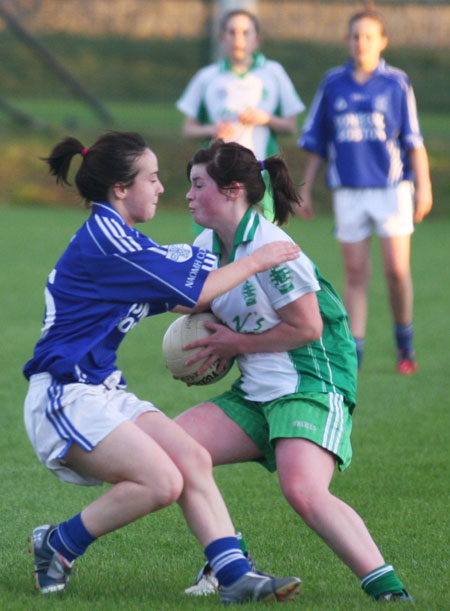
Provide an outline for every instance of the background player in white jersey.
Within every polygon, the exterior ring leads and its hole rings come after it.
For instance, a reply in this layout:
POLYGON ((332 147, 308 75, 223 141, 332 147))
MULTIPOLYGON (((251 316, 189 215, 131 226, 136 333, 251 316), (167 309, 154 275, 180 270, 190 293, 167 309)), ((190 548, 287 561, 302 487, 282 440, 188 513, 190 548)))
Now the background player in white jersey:
POLYGON ((332 190, 336 224, 336 236, 341 245, 346 275, 344 299, 350 317, 351 327, 357 346, 359 364, 361 368, 368 307, 368 288, 371 270, 370 255, 370 238, 374 224, 380 240, 398 353, 397 369, 400 374, 411 374, 418 370, 413 348, 413 292, 410 265, 410 236, 413 231, 413 219, 420 223, 432 206, 432 194, 427 155, 420 131, 413 90, 405 73, 386 64, 379 56, 388 44, 382 17, 372 10, 365 10, 351 17, 349 24, 348 42, 351 58, 348 63, 327 73, 317 93, 298 144, 311 154, 306 167, 301 194, 303 202, 298 214, 307 219, 313 218, 311 189, 323 159, 328 162, 327 183, 332 190), (415 180, 415 214, 413 199, 413 180, 415 180))
MULTIPOLYGON (((224 55, 223 59, 200 70, 191 80, 182 96, 177 102, 177 108, 186 116, 183 131, 185 137, 209 139, 219 138, 225 141, 235 141, 249 148, 261 159, 278 152, 276 134, 293 134, 297 127, 297 116, 305 108, 285 70, 279 63, 268 59, 258 52, 260 40, 260 28, 258 20, 251 12, 239 9, 226 13, 221 23, 221 39, 224 55)), ((273 220, 273 202, 268 195, 262 203, 265 215, 269 220, 273 220)))
MULTIPOLYGON (((209 356, 209 361, 236 357, 241 374, 230 390, 179 415, 175 420, 210 452, 215 465, 257 460, 272 471, 277 469, 283 494, 294 509, 362 581, 362 588, 375 599, 410 599, 392 566, 387 565, 359 515, 328 490, 336 464, 342 471, 350 464, 352 454, 350 438, 356 390, 356 352, 345 309, 338 294, 303 252, 301 257, 267 272, 258 273, 211 301, 211 310, 227 325, 207 324, 215 332, 208 338, 187 345, 205 347, 189 363, 209 356)), ((190 210, 197 223, 206 228, 196 239, 195 244, 214 251, 221 266, 237 261, 273 240, 292 240, 281 228, 269 222, 253 208, 263 197, 265 185, 260 172, 265 167, 269 173, 274 197, 276 222, 283 225, 295 209, 299 199, 284 162, 276 156, 259 163, 252 152, 238 144, 215 141, 209 148, 197 151, 188 167, 191 188, 187 195, 190 210)), ((199 583, 188 593, 196 593, 204 584, 199 583)))
POLYGON ((261 271, 298 255, 298 247, 279 242, 256 252, 245 259, 216 271, 214 255, 204 249, 183 244, 162 246, 135 229, 135 224, 153 219, 163 187, 159 179, 157 158, 138 134, 114 132, 101 136, 91 148, 84 148, 76 138, 66 138, 57 145, 46 160, 57 180, 65 182, 73 155, 81 154, 83 158, 75 179, 79 193, 92 208, 91 215, 76 233, 49 276, 45 292, 46 308, 43 333, 23 371, 30 382, 25 404, 25 422, 28 435, 41 462, 63 481, 87 485, 109 482, 113 487, 75 516, 57 526, 43 525, 34 529, 31 540, 34 552, 36 585, 45 594, 65 589, 75 559, 96 539, 143 516, 178 501, 189 527, 205 549, 206 555, 219 572, 223 602, 240 602, 249 598, 259 600, 285 597, 298 588, 299 578, 270 578, 252 573, 236 539, 230 517, 212 476, 211 459, 205 450, 152 404, 126 391, 126 384, 116 365, 116 351, 127 333, 143 318, 172 309, 185 311, 205 303, 249 277, 253 271, 261 271))

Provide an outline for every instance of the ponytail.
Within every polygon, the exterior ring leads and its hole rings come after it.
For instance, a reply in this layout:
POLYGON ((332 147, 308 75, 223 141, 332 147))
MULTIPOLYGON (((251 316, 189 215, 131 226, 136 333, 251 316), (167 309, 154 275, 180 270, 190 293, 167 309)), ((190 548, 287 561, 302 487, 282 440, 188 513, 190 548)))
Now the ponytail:
POLYGON ((56 177, 56 181, 70 185, 68 174, 71 161, 74 155, 78 154, 82 155, 82 162, 75 176, 75 181, 78 191, 87 204, 96 201, 108 201, 111 187, 118 182, 123 183, 125 187, 131 187, 138 172, 136 161, 148 147, 144 139, 139 134, 132 132, 120 132, 112 131, 102 135, 97 140, 91 147, 85 147, 78 139, 71 137, 67 137, 54 147, 49 157, 43 159, 50 167, 50 173, 56 177))
POLYGON ((300 204, 301 199, 291 178, 287 167, 284 161, 278 156, 271 156, 262 161, 264 169, 268 172, 270 180, 270 190, 272 194, 274 203, 274 220, 276 224, 281 225, 285 224, 288 220, 290 216, 295 214, 295 206, 300 204))
POLYGON ((196 164, 205 164, 207 172, 216 183, 220 189, 225 189, 234 182, 242 183, 246 191, 246 198, 251 207, 262 202, 266 188, 261 172, 267 170, 270 180, 270 188, 274 202, 275 222, 279 225, 285 224, 290 216, 295 213, 295 207, 301 201, 284 161, 279 156, 272 156, 262 161, 258 161, 251 150, 235 142, 225 142, 219 139, 212 142, 208 148, 197 151, 187 166, 187 176, 189 180, 192 166, 196 164))
POLYGON ((73 137, 67 137, 54 147, 49 157, 41 159, 49 165, 49 170, 50 174, 56 177, 56 182, 69 185, 71 184, 68 179, 68 174, 71 161, 74 155, 78 154, 82 154, 85 148, 80 141, 73 137))

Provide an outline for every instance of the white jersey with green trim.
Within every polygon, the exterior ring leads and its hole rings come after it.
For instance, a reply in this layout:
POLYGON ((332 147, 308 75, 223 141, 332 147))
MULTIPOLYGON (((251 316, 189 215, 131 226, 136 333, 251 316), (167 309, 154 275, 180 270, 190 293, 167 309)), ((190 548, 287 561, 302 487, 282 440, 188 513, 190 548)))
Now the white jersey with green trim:
POLYGON ((295 89, 294 85, 281 64, 266 58, 258 52, 250 69, 244 74, 235 73, 226 59, 205 67, 196 73, 189 83, 183 94, 176 104, 177 108, 184 114, 204 124, 214 124, 224 120, 234 124, 234 133, 229 139, 251 149, 259 160, 279 152, 274 134, 269 127, 262 125, 255 126, 241 124, 238 119, 239 114, 249 108, 260 108, 272 115, 287 117, 295 115, 303 111, 305 107, 295 89))
MULTIPOLYGON (((277 312, 282 307, 311 292, 316 292, 324 326, 322 338, 297 349, 288 351, 245 354, 238 355, 237 360, 241 376, 237 382, 248 400, 266 402, 285 395, 297 392, 336 392, 344 395, 351 405, 355 403, 357 362, 355 346, 344 305, 331 284, 323 277, 309 258, 303 252, 296 260, 290 261, 268 271, 256 274, 232 290, 212 301, 211 309, 229 328, 241 333, 261 333, 277 325, 281 320, 277 312)), ((249 209, 239 225, 229 262, 245 257, 261 246, 275 240, 293 241, 282 229, 271 223, 253 209, 249 209)), ((197 238, 194 244, 214 252, 220 262, 221 250, 218 237, 213 230, 206 229, 197 238)))

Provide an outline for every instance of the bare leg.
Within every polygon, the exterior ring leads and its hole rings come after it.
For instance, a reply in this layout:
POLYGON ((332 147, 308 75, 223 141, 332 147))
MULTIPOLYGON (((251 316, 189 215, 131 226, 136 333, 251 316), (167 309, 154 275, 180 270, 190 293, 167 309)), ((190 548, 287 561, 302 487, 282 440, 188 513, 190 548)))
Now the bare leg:
POLYGON ((251 461, 261 457, 261 453, 258 447, 239 425, 226 415, 215 403, 205 402, 190 409, 176 417, 175 421, 192 437, 210 452, 214 466, 218 465, 251 461))
MULTIPOLYGON (((90 452, 86 452, 74 443, 67 455, 67 464, 75 470, 115 485, 82 511, 83 523, 92 536, 98 537, 123 526, 149 513, 171 504, 177 500, 183 490, 183 479, 181 473, 166 453, 157 443, 131 422, 124 422, 113 431, 90 452)), ((150 413, 156 425, 164 428, 165 421, 171 421, 162 414, 150 413)))
POLYGON ((351 331, 354 337, 362 338, 365 336, 368 310, 368 288, 371 272, 370 249, 370 237, 365 240, 353 243, 345 242, 341 242, 341 248, 344 260, 345 268, 345 280, 344 299, 347 311, 349 315, 351 331))
POLYGON ((91 452, 87 453, 74 445, 68 453, 68 463, 77 470, 116 485, 82 511, 83 523, 91 534, 97 537, 125 525, 146 514, 166 506, 177 500, 192 531, 204 548, 215 539, 234 535, 235 531, 224 502, 213 478, 211 460, 209 453, 183 431, 181 427, 162 414, 151 412, 141 416, 135 425, 128 422, 119 426, 91 452))
POLYGON ((178 501, 187 522, 193 532, 204 548, 215 539, 235 535, 235 530, 225 504, 213 477, 211 458, 207 450, 188 435, 178 424, 171 420, 162 427, 155 427, 151 416, 145 414, 138 419, 137 425, 155 440, 166 453, 177 467, 182 475, 184 482, 184 488, 178 501))
MULTIPOLYGON (((384 560, 361 518, 354 510, 328 491, 335 467, 335 461, 333 456, 315 444, 303 439, 284 439, 278 441, 276 448, 277 463, 281 487, 288 501, 305 521, 357 575, 361 578, 374 569, 384 564, 384 560)), ((176 420, 185 430, 211 452, 214 464, 224 464, 234 462, 242 462, 259 458, 261 454, 257 446, 234 421, 229 418, 214 403, 202 403, 178 416, 176 420), (217 435, 219 429, 221 434, 217 435)))
POLYGON ((309 527, 315 531, 325 542, 360 579, 385 563, 384 559, 361 518, 351 507, 330 493, 329 488, 335 466, 335 460, 332 454, 315 444, 305 439, 280 439, 276 445, 277 464, 281 488, 288 501, 309 527))
POLYGON ((394 321, 399 324, 408 324, 412 322, 413 304, 413 290, 410 266, 410 235, 405 235, 388 238, 381 238, 380 241, 383 258, 385 275, 389 293, 390 304, 394 321))

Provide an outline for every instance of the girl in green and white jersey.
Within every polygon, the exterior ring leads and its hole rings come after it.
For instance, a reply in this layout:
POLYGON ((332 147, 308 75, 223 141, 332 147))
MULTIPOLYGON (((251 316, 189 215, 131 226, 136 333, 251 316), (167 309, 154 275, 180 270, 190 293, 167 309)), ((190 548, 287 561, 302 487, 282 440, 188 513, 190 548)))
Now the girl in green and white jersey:
MULTIPOLYGON (((336 464, 341 471, 350 464, 352 453, 350 439, 355 402, 357 367, 356 349, 343 303, 329 282, 323 278, 311 260, 303 253, 299 258, 253 276, 233 289, 211 301, 210 308, 226 325, 207 323, 213 334, 186 347, 204 347, 188 364, 208 357, 200 372, 217 359, 224 361, 235 356, 241 374, 228 391, 194 407, 177 417, 177 422, 209 451, 215 465, 258 460, 271 471, 277 470, 283 494, 297 513, 330 547, 358 577, 364 590, 375 599, 411 599, 391 566, 386 563, 360 516, 349 506, 330 492, 329 488, 336 464)), ((219 267, 248 255, 261 245, 276 240, 293 241, 278 225, 285 223, 299 203, 295 187, 282 160, 273 156, 258 162, 252 151, 236 143, 225 143, 219 140, 196 153, 187 168, 191 186, 187 198, 194 221, 205 228, 194 243, 217 254, 219 267), (269 173, 274 200, 276 225, 266 220, 255 208, 264 196, 265 185, 260 173, 265 169, 269 173)))
MULTIPOLYGON (((225 14, 221 23, 221 39, 223 56, 220 60, 201 69, 194 75, 176 105, 185 116, 182 133, 189 138, 208 140, 218 138, 228 141, 235 141, 251 149, 258 158, 265 158, 278 152, 278 135, 295 133, 297 129, 297 117, 305 108, 290 78, 280 63, 269 59, 259 52, 260 38, 260 27, 257 18, 246 9, 236 9, 225 14)), ((262 202, 265 217, 273 221, 273 202, 268 191, 262 202)), ((264 172, 263 176, 267 182, 267 177, 264 172)))

